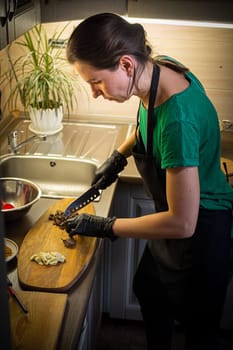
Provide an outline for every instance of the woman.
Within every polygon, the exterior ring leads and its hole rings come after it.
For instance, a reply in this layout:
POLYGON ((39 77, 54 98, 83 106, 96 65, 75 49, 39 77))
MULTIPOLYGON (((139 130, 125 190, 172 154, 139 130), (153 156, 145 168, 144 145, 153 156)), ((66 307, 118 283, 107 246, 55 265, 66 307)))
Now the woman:
POLYGON ((105 218, 83 214, 67 222, 67 230, 71 236, 76 234, 100 237, 107 237, 113 240, 117 237, 131 237, 148 239, 148 243, 134 279, 134 291, 139 301, 146 328, 148 349, 170 349, 174 319, 182 324, 186 337, 186 349, 219 349, 218 331, 225 294, 230 272, 230 256, 233 192, 220 168, 220 134, 217 114, 198 79, 185 67, 171 58, 162 56, 152 59, 152 51, 146 40, 144 29, 140 24, 131 24, 115 14, 106 13, 92 16, 83 21, 73 32, 68 42, 67 55, 69 61, 84 80, 90 84, 94 98, 101 96, 106 99, 121 102, 128 100, 131 96, 138 96, 140 100, 137 129, 98 169, 93 183, 101 190, 112 184, 127 164, 126 158, 132 155, 144 182, 155 202, 155 210, 153 214, 135 218, 105 218))

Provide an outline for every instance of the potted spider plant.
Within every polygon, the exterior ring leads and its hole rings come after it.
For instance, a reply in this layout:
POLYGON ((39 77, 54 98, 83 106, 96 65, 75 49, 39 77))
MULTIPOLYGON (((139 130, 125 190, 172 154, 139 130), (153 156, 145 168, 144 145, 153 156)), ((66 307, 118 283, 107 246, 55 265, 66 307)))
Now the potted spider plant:
POLYGON ((8 88, 9 92, 3 108, 10 104, 15 109, 20 101, 25 113, 28 112, 31 119, 31 123, 29 127, 32 132, 40 134, 54 134, 62 129, 63 110, 65 109, 68 115, 73 110, 76 99, 74 89, 78 88, 78 80, 72 73, 64 69, 67 64, 64 52, 64 47, 58 47, 51 44, 61 42, 61 36, 68 24, 61 30, 55 32, 49 40, 45 28, 40 24, 31 30, 25 33, 22 38, 15 42, 16 46, 21 49, 20 54, 15 59, 12 53, 13 51, 10 44, 6 50, 9 67, 1 76, 0 81, 1 85, 1 89, 8 88))

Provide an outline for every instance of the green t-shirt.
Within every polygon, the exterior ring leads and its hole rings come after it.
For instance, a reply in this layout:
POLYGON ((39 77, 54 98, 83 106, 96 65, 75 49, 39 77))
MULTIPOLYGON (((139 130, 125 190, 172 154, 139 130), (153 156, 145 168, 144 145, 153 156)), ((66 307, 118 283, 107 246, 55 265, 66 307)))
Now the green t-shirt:
MULTIPOLYGON (((172 96, 162 104, 154 109, 154 114, 155 124, 153 142, 153 151, 159 165, 162 169, 185 166, 198 167, 200 184, 200 206, 209 209, 233 209, 233 188, 227 183, 226 178, 221 170, 220 161, 220 136, 219 123, 216 111, 213 105, 207 96, 199 80, 190 72, 185 74, 190 83, 189 87, 183 91, 172 96)), ((141 103, 140 110, 140 118, 139 125, 144 145, 146 144, 147 111, 141 103)))

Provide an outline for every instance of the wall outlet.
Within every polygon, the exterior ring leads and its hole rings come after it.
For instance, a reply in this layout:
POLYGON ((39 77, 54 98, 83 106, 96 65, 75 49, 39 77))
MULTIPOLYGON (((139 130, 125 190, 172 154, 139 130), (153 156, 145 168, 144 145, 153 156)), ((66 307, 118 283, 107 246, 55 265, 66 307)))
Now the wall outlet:
POLYGON ((221 127, 222 131, 232 131, 233 133, 233 121, 227 120, 222 120, 221 123, 221 127))
POLYGON ((68 40, 69 39, 49 39, 49 45, 55 48, 66 48, 66 47, 68 40))

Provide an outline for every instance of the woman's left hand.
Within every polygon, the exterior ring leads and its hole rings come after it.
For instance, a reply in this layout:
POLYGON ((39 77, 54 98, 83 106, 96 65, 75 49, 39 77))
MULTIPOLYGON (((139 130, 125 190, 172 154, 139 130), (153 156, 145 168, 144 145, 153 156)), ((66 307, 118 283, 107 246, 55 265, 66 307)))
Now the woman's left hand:
POLYGON ((116 219, 115 217, 108 217, 106 218, 98 216, 86 214, 81 214, 66 221, 66 230, 71 237, 77 234, 79 235, 103 238, 107 237, 108 238, 113 241, 117 238, 113 232, 112 227, 116 219))

